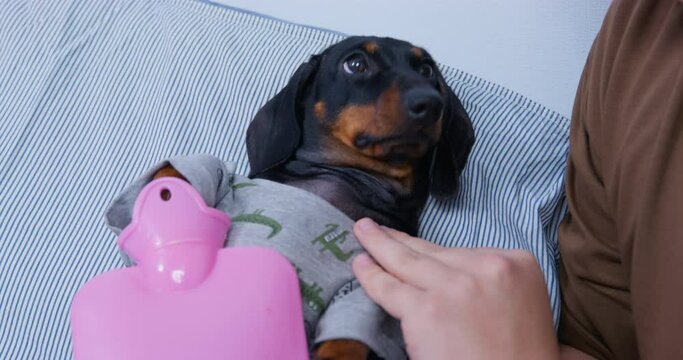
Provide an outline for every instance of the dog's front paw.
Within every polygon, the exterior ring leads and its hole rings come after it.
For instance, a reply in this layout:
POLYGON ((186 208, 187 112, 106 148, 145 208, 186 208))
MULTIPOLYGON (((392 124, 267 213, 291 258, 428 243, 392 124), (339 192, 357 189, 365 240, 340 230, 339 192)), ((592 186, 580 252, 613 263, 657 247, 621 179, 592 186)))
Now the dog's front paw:
POLYGON ((370 351, 368 347, 364 344, 354 340, 332 340, 324 342, 314 351, 314 359, 319 360, 366 360, 370 351))
POLYGON ((171 165, 167 165, 161 169, 156 172, 153 177, 154 180, 164 177, 173 177, 181 179, 187 181, 187 179, 178 171, 173 167, 171 165))

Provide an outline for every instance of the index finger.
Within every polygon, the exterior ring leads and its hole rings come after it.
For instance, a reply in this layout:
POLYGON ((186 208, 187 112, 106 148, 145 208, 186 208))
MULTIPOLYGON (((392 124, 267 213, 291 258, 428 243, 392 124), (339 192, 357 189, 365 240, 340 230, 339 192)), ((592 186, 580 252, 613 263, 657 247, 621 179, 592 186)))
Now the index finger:
POLYGON ((390 274, 386 272, 379 266, 366 254, 361 254, 356 257, 352 263, 353 271, 361 285, 371 299, 391 315, 400 320, 408 310, 414 309, 416 304, 419 304, 420 290, 415 288, 408 284, 402 282, 390 274))
POLYGON ((415 251, 401 242, 396 240, 371 220, 366 218, 358 221, 354 227, 354 232, 363 246, 384 269, 397 278, 421 289, 426 289, 443 283, 449 275, 449 269, 442 263, 425 254, 415 251))
POLYGON ((432 255, 440 251, 446 250, 447 248, 438 245, 431 242, 427 240, 414 237, 406 233, 384 226, 379 227, 386 232, 389 236, 416 251, 421 253, 428 254, 432 255))

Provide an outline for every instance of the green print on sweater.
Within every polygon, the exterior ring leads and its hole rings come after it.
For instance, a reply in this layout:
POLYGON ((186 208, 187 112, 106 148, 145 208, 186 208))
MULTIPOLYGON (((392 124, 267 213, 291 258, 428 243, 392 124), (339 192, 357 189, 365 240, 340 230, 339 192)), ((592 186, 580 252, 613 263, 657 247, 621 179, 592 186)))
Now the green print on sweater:
POLYGON ((306 305, 314 311, 319 315, 322 313, 325 307, 325 303, 321 296, 322 288, 317 282, 308 283, 302 279, 301 274, 302 270, 297 266, 295 266, 296 270, 299 280, 301 290, 301 294, 304 304, 306 305))
POLYGON ((345 262, 352 256, 353 252, 345 252, 338 246, 346 241, 346 236, 350 233, 347 229, 338 234, 333 237, 329 240, 326 239, 328 235, 329 235, 337 230, 339 226, 338 224, 327 224, 326 226, 327 230, 313 240, 312 244, 320 243, 322 246, 321 252, 329 251, 340 261, 345 262))
POLYGON ((262 215, 264 209, 257 209, 254 213, 248 214, 242 213, 232 218, 232 222, 235 223, 239 222, 255 224, 263 225, 269 227, 271 231, 267 238, 270 239, 279 233, 282 229, 282 225, 277 221, 272 218, 262 215))
POLYGON ((257 184, 248 182, 243 182, 241 183, 237 183, 232 185, 231 187, 233 191, 246 187, 257 186, 257 184))

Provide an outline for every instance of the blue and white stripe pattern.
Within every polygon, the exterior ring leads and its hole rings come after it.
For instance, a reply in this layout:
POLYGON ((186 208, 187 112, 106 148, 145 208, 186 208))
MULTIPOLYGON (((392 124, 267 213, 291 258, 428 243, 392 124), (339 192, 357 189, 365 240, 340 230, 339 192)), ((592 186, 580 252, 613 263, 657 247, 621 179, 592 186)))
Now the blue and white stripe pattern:
MULTIPOLYGON (((27 1, 12 0, 0 2, 0 359, 62 359, 71 357, 68 310, 73 293, 89 278, 122 264, 112 234, 105 227, 102 217, 106 205, 121 189, 157 160, 179 154, 209 153, 238 163, 238 172, 246 174, 248 167, 244 145, 245 128, 259 107, 282 87, 299 62, 344 37, 336 33, 295 25, 206 3, 186 0, 99 0, 27 1)), ((566 210, 562 191, 565 160, 568 147, 568 119, 494 84, 446 67, 443 73, 472 116, 478 139, 465 172, 460 198, 447 204, 430 201, 422 217, 421 235, 445 246, 489 246, 526 249, 534 253, 544 270, 556 321, 559 314, 559 291, 556 279, 557 227, 566 210)))

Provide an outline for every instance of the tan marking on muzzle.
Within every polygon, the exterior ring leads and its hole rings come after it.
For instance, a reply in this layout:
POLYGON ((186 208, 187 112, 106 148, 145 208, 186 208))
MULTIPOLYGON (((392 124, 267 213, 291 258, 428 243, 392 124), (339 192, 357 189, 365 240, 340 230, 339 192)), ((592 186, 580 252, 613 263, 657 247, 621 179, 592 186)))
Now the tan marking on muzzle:
MULTIPOLYGON (((400 91, 397 86, 392 86, 380 95, 376 104, 358 105, 345 106, 339 114, 332 128, 332 135, 351 148, 356 148, 355 141, 358 136, 363 135, 375 138, 379 138, 386 137, 401 131, 407 127, 406 119, 401 106, 401 98, 400 91)), ((383 149, 378 146, 369 146, 369 147, 357 150, 369 156, 382 156, 383 149)))
POLYGON ((362 148, 358 148, 355 143, 358 136, 364 135, 376 138, 380 138, 391 135, 401 128, 406 127, 402 123, 406 118, 401 114, 400 103, 400 93, 397 87, 393 86, 380 95, 377 104, 357 105, 351 105, 342 109, 331 128, 332 139, 328 144, 334 153, 334 159, 335 165, 354 167, 381 174, 396 180, 405 186, 412 186, 413 177, 412 170, 412 164, 390 164, 386 161, 376 158, 386 155, 386 149, 379 144, 375 144, 362 148))

